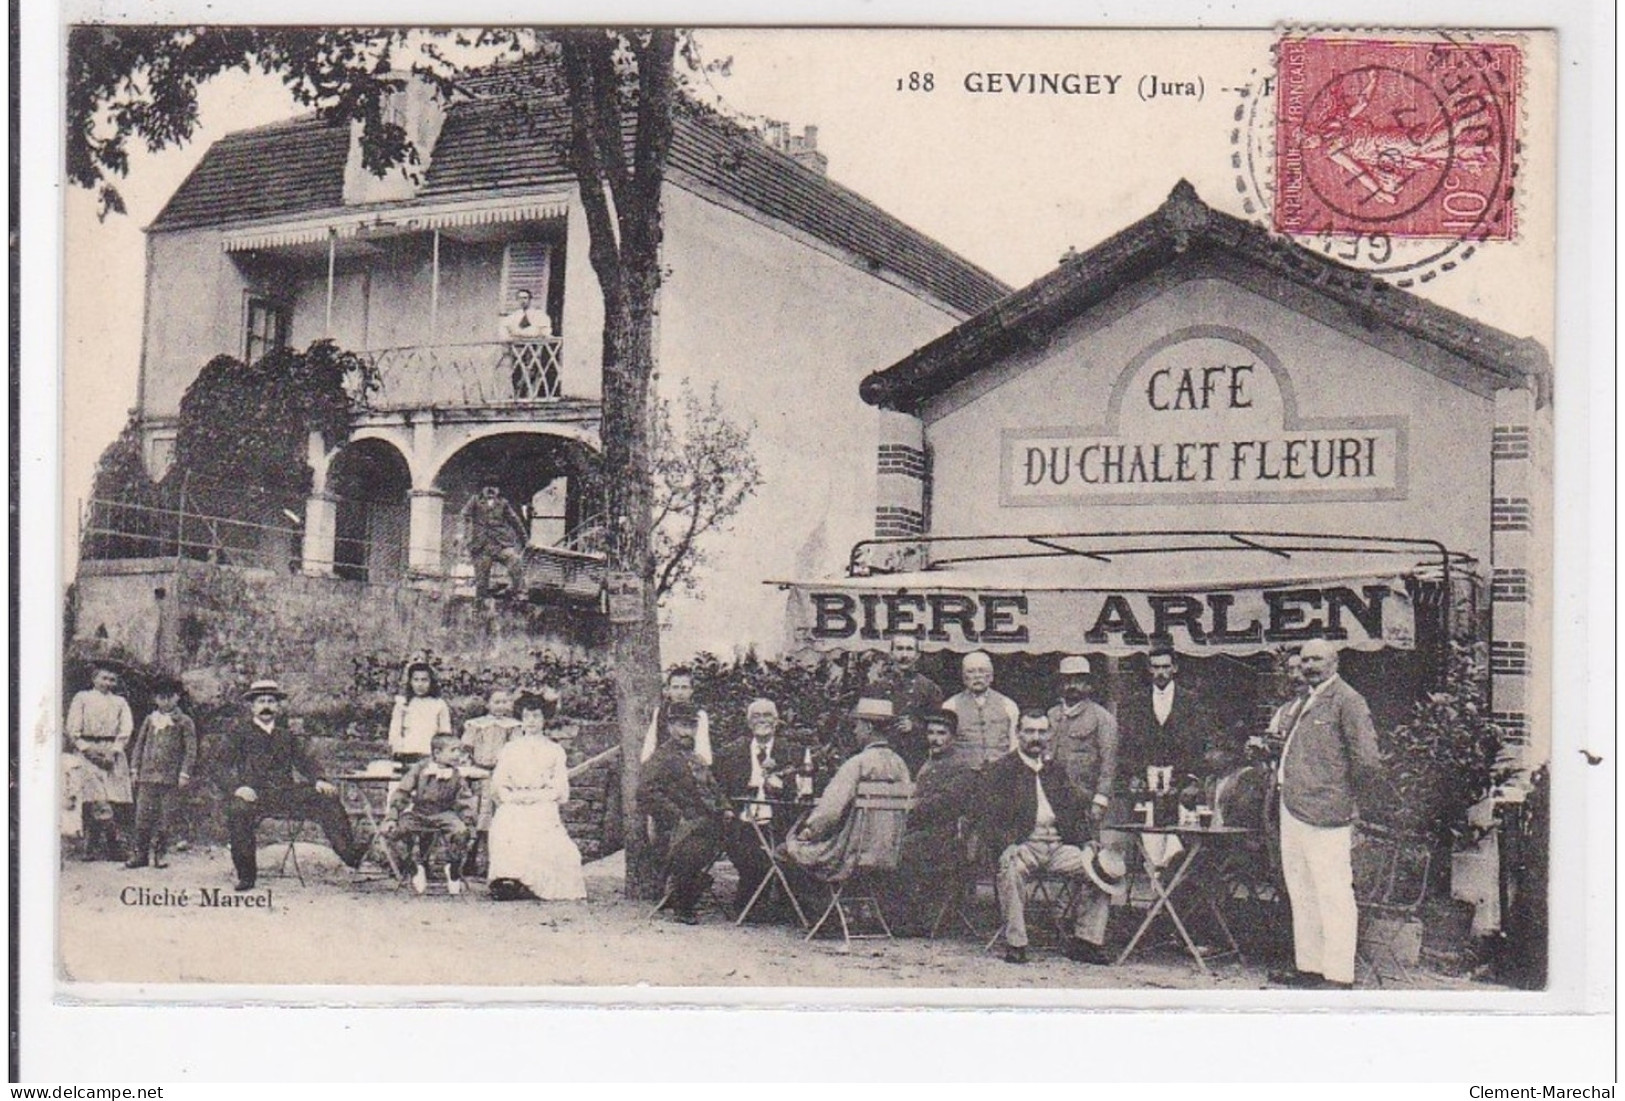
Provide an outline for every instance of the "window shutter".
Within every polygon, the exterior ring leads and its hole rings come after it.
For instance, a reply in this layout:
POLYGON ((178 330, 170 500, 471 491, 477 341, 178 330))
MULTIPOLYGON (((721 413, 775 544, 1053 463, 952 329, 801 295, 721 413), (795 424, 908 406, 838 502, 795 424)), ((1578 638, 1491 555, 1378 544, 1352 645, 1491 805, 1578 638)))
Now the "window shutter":
POLYGON ((506 247, 501 313, 505 315, 518 308, 517 295, 518 290, 529 290, 532 295, 534 308, 545 311, 547 307, 550 272, 550 246, 547 242, 519 241, 509 243, 506 247))

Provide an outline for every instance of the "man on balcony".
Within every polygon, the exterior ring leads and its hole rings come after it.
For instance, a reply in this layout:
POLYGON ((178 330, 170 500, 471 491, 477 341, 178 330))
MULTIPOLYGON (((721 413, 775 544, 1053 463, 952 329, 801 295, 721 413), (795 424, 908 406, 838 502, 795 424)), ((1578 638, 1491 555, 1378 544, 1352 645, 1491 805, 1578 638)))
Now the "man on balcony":
POLYGON ((520 517, 501 494, 498 485, 487 485, 467 502, 461 512, 462 536, 473 564, 477 600, 493 596, 490 585, 492 565, 501 562, 509 578, 508 595, 516 600, 524 596, 522 573, 522 549, 525 543, 525 527, 520 517))
POLYGON ((553 335, 551 320, 544 310, 532 309, 533 296, 529 290, 519 289, 515 295, 519 308, 501 319, 500 337, 508 343, 513 366, 514 396, 519 399, 551 397, 556 396, 556 379, 548 378, 549 359, 537 343, 553 335))

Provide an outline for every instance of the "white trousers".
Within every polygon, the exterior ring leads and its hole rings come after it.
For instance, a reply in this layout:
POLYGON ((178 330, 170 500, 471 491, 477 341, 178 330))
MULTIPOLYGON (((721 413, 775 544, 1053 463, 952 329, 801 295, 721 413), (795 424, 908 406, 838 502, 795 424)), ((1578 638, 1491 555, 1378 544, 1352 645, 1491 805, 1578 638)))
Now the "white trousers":
POLYGON ((1317 973, 1334 982, 1353 983, 1354 977, 1358 916, 1353 886, 1351 854, 1353 826, 1325 828, 1306 823, 1290 814, 1283 801, 1281 808, 1281 850, 1283 875, 1291 904, 1296 966, 1300 971, 1317 973))

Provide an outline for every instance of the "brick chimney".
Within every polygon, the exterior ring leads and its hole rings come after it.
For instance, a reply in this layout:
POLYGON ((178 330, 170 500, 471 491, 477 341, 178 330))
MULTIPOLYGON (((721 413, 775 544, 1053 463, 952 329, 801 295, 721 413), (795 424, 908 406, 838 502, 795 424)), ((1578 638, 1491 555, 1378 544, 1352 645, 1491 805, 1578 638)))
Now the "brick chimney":
POLYGON ((363 167, 360 146, 361 122, 352 123, 350 146, 343 187, 343 202, 347 205, 400 200, 413 198, 427 173, 437 139, 445 119, 446 107, 433 84, 416 74, 402 73, 403 86, 389 95, 383 107, 384 118, 402 126, 417 152, 418 163, 398 166, 379 178, 363 167))
POLYGON ((816 125, 806 125, 801 135, 792 134, 787 123, 776 120, 768 120, 763 127, 763 135, 768 144, 789 156, 805 167, 821 175, 827 175, 828 157, 817 149, 818 129, 816 125))

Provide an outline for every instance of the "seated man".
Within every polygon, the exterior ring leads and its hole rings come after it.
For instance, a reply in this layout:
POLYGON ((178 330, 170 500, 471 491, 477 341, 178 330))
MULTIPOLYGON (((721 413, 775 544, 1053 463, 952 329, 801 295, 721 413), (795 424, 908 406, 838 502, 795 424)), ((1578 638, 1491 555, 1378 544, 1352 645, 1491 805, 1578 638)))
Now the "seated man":
MULTIPOLYGON (((1005 924, 1006 962, 1026 964, 1028 940, 1024 908, 1029 884, 1044 874, 1075 879, 1079 891, 1111 895, 1119 889, 1126 874, 1122 856, 1089 840, 1089 809, 1068 781, 1063 764, 1049 758, 1053 735, 1048 715, 1039 709, 1022 712, 1017 728, 1017 748, 987 767, 984 773, 978 815, 978 833, 991 852, 999 853, 998 886, 1005 924)), ((1081 962, 1106 963, 1109 959, 1103 945, 1103 929, 1092 927, 1085 916, 1094 910, 1091 898, 1085 897, 1079 906, 1073 934, 1065 949, 1068 958, 1081 962)))
POLYGON ((731 808, 707 765, 695 751, 698 718, 693 708, 680 703, 666 704, 663 736, 645 768, 637 794, 642 811, 652 818, 665 844, 665 869, 671 890, 667 905, 677 921, 692 925, 698 922, 695 908, 699 898, 711 885, 709 869, 722 852, 722 823, 731 808))
POLYGON ((944 708, 924 713, 922 724, 929 754, 919 770, 915 786, 914 806, 907 820, 899 865, 901 897, 908 916, 905 928, 928 933, 933 916, 948 893, 959 887, 967 858, 967 838, 960 829, 961 820, 974 812, 979 773, 954 756, 957 714, 944 708))
POLYGON ((794 794, 788 783, 805 751, 782 735, 777 707, 770 699, 755 699, 747 706, 746 719, 751 736, 746 740, 716 751, 715 775, 730 800, 751 800, 731 816, 724 832, 724 845, 730 861, 739 874, 734 906, 742 911, 768 876, 772 866, 757 837, 758 828, 772 841, 778 840, 791 822, 777 822, 773 803, 789 799, 794 794))
POLYGON ((340 859, 352 868, 359 866, 366 847, 357 843, 335 787, 323 778, 301 743, 279 717, 286 696, 274 679, 255 680, 244 695, 250 706, 249 721, 240 720, 225 733, 222 776, 226 796, 225 816, 231 854, 237 878, 235 891, 251 891, 257 879, 256 826, 266 817, 302 818, 317 822, 340 859))
POLYGON ((789 862, 827 883, 847 879, 856 869, 872 867, 895 867, 903 828, 904 814, 856 815, 852 809, 862 782, 898 783, 905 793, 912 790, 907 765, 889 745, 888 736, 894 715, 890 700, 861 698, 852 712, 853 743, 862 748, 840 766, 801 827, 783 844, 789 862))
POLYGON ((462 893, 461 873, 473 834, 477 803, 471 787, 459 770, 461 751, 458 739, 450 734, 436 734, 431 741, 431 759, 411 764, 391 794, 381 831, 402 870, 412 867, 411 880, 414 890, 421 895, 427 890, 427 858, 436 837, 444 839, 448 893, 454 896, 462 893))

